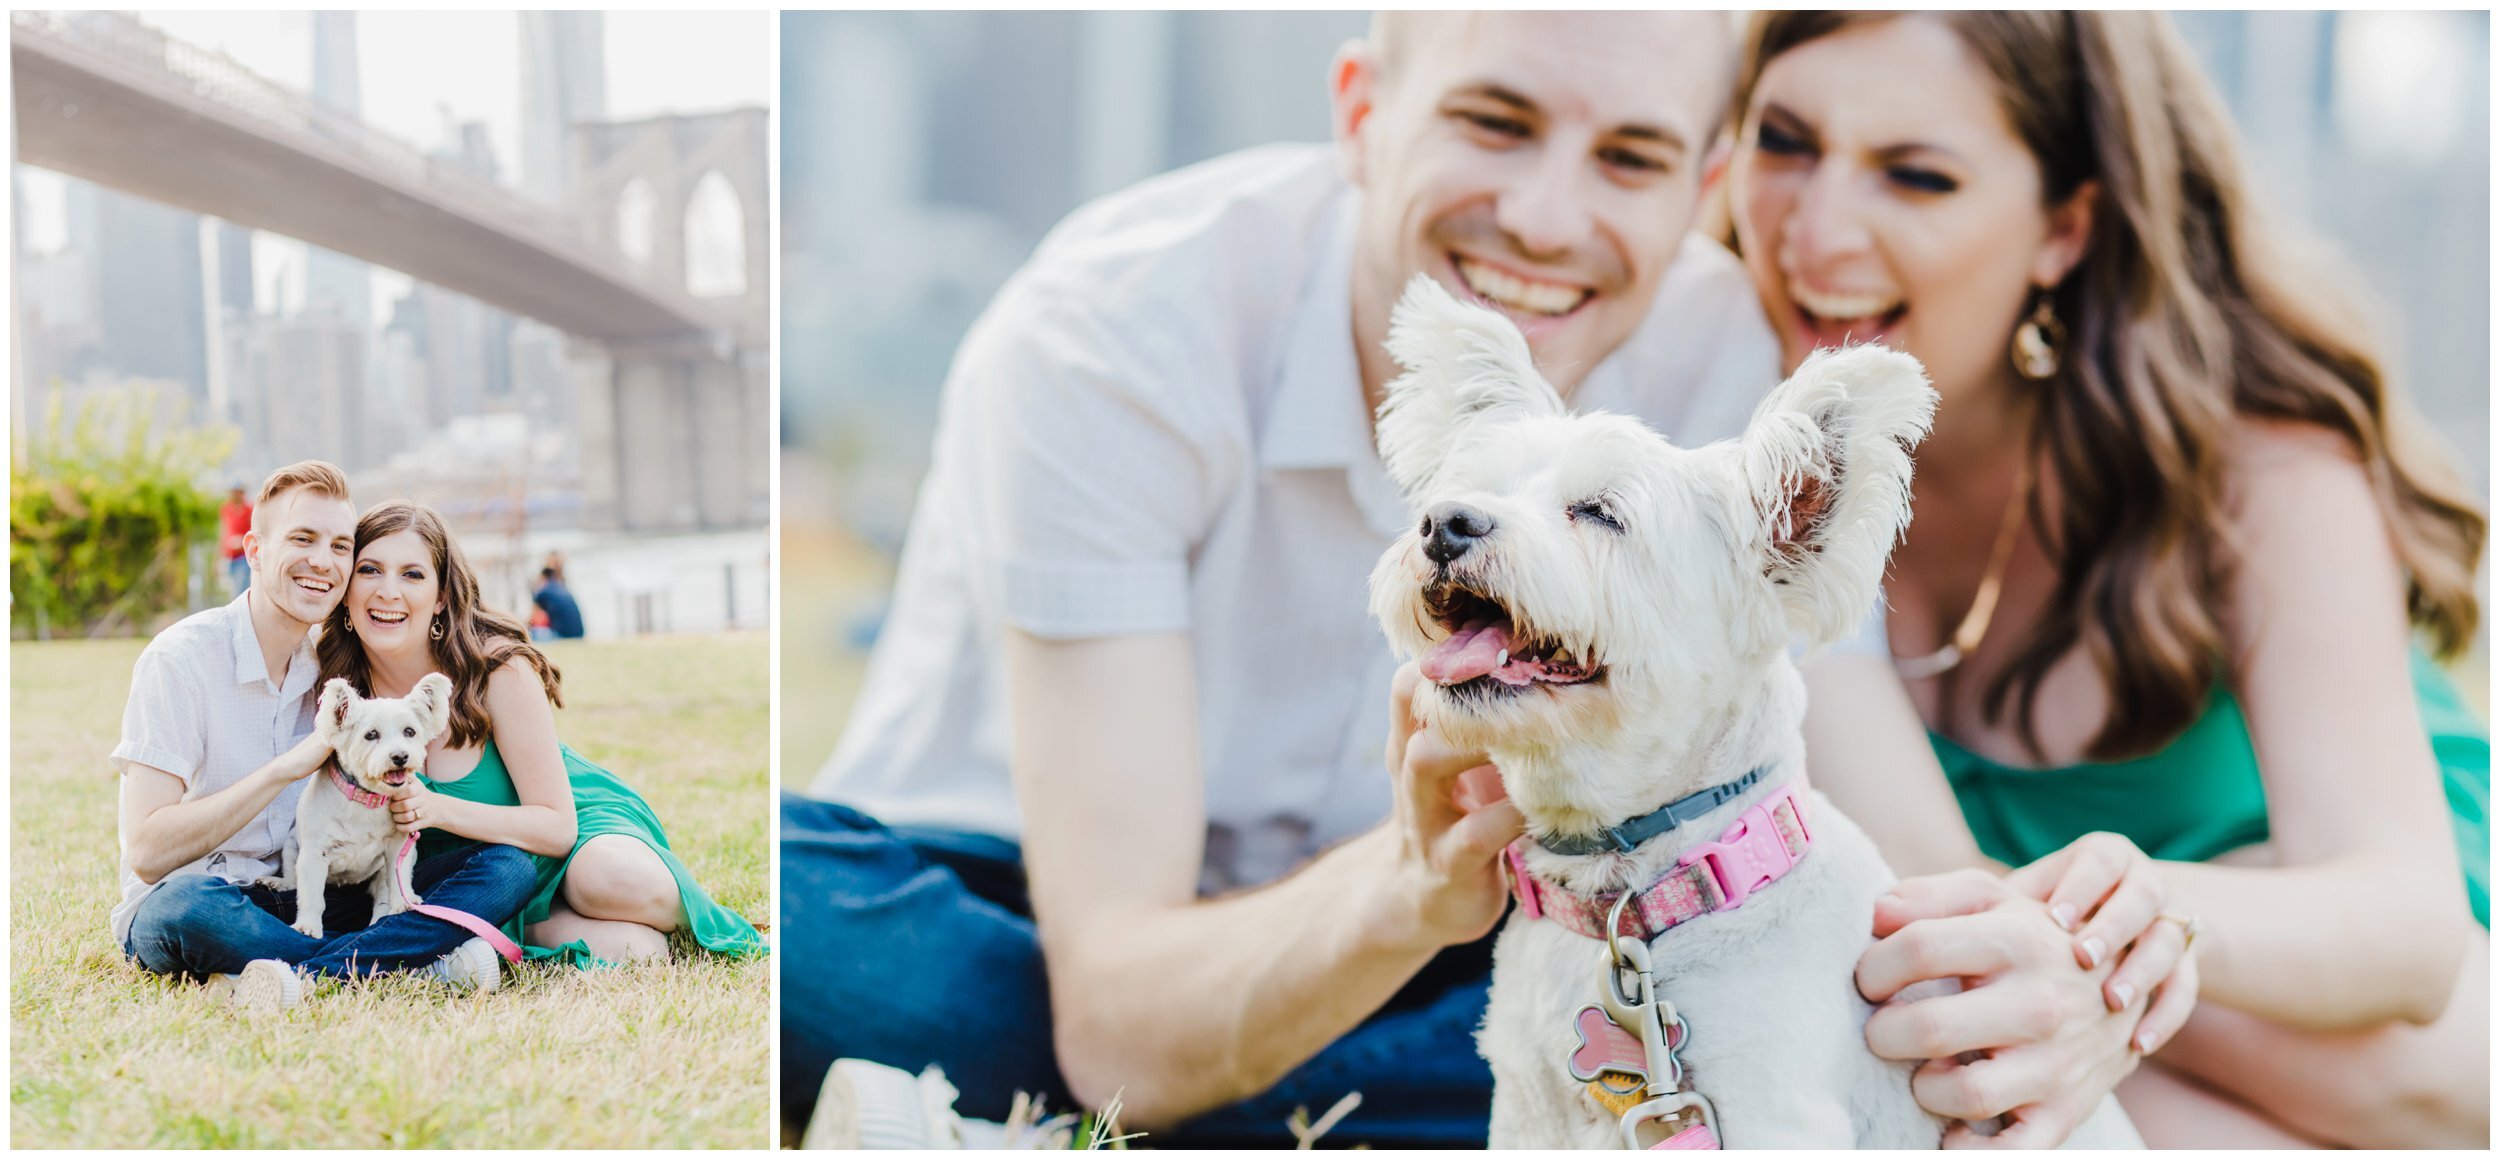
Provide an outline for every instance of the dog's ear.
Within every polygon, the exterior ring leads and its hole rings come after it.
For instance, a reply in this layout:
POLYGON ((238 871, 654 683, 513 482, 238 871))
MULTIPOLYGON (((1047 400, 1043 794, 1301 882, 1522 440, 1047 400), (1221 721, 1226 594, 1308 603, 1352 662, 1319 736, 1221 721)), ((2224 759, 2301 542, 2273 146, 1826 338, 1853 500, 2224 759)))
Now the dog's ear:
POLYGON ((345 678, 333 678, 325 685, 319 700, 316 718, 316 730, 325 738, 335 737, 344 727, 347 715, 358 698, 352 683, 345 678))
POLYGON ((448 723, 453 686, 448 678, 440 673, 429 673, 418 682, 408 695, 408 702, 417 712, 421 726, 429 739, 440 734, 448 723))
POLYGON ((1816 648, 1849 635, 1871 606, 1890 552, 1909 522, 1913 448, 1929 429, 1937 397, 1916 359, 1880 346, 1868 345, 1817 352, 1763 401, 1740 443, 1752 545, 1787 614, 1788 627, 1816 648))
POLYGON ((1515 325, 1494 310, 1461 302, 1427 274, 1413 277, 1393 312, 1387 347, 1406 372, 1387 386, 1376 424, 1377 443, 1388 474, 1410 498, 1424 493, 1440 471, 1463 427, 1485 419, 1562 413, 1561 399, 1535 368, 1529 348, 1515 325))

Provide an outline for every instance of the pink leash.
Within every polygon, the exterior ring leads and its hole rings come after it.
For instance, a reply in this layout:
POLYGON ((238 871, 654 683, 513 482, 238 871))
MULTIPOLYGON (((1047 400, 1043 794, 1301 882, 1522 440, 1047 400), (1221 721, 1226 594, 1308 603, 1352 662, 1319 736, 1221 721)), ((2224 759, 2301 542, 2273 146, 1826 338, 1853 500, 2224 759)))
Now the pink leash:
MULTIPOLYGON (((523 960, 523 951, 498 929, 475 915, 448 907, 417 903, 407 907, 413 912, 453 923, 485 940, 507 961, 517 963, 523 960)), ((404 905, 417 897, 412 885, 410 860, 418 839, 418 832, 407 834, 392 867, 394 884, 404 905)), ((383 808, 389 800, 381 794, 362 789, 346 777, 334 761, 328 768, 334 786, 353 803, 368 808, 383 808)))
MULTIPOLYGON (((454 923, 488 942, 506 961, 520 963, 524 957, 521 948, 494 926, 475 915, 457 909, 429 904, 418 903, 408 907, 412 912, 454 923)), ((416 898, 411 882, 411 857, 418 840, 418 833, 409 833, 393 865, 394 882, 404 903, 416 898)))

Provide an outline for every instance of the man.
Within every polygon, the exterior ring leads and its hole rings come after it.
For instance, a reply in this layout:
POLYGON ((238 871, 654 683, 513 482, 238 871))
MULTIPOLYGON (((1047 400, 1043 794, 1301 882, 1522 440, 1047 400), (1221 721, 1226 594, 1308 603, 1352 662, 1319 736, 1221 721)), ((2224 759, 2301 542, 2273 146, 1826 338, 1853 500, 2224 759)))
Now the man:
MULTIPOLYGON (((423 967, 455 985, 494 989, 501 966, 492 949, 452 922, 407 912, 365 925, 370 898, 362 886, 333 890, 326 905, 333 937, 312 940, 291 928, 296 896, 257 883, 278 872, 304 779, 327 766, 331 752, 313 732, 318 670, 311 632, 344 598, 351 572, 356 517, 342 472, 328 463, 308 461, 281 469, 264 482, 242 547, 252 582, 235 601, 185 618, 153 639, 138 661, 113 762, 121 774, 119 818, 122 896, 111 917, 115 938, 138 965, 155 973, 218 976, 238 1003, 258 1009, 295 1003, 306 975, 348 976, 423 967)), ((481 844, 434 858, 413 869, 413 886, 427 901, 501 923, 516 915, 536 884, 534 866, 521 850, 481 844)))
POLYGON ((1364 1102, 1331 1141, 1482 1146, 1491 1079, 1472 1044, 1503 887, 1495 859, 1522 824, 1480 756, 1452 754, 1395 703, 1387 731, 1393 778, 1382 779, 1380 697, 1396 666, 1365 610, 1365 576, 1411 516, 1373 451, 1369 419, 1396 371, 1383 346, 1399 290, 1419 270, 1516 320, 1545 372, 1577 404, 1639 414, 1682 443, 1734 434, 1778 374, 1775 344, 1732 257, 1687 232, 1722 155, 1714 145, 1731 81, 1730 29, 1716 14, 1384 15, 1332 65, 1335 146, 1255 149, 1170 174, 1075 212, 1006 286, 960 347, 896 589, 897 603, 843 740, 809 800, 784 800, 785 1106, 803 1117, 832 1058, 944 1067, 967 1115, 1000 1120, 1016 1090, 1096 1106, 1119 1094, 1124 1125, 1166 1143, 1289 1143, 1285 1119, 1360 1090, 1364 1102))
POLYGON ((244 538, 251 526, 252 508, 247 500, 244 485, 237 483, 230 488, 228 498, 219 511, 221 557, 232 595, 239 596, 245 592, 250 582, 249 566, 244 554, 244 538))
POLYGON ((532 595, 533 604, 546 619, 548 636, 552 639, 578 639, 584 636, 584 627, 578 603, 569 591, 560 570, 560 558, 551 553, 550 561, 558 561, 542 568, 538 585, 532 595))

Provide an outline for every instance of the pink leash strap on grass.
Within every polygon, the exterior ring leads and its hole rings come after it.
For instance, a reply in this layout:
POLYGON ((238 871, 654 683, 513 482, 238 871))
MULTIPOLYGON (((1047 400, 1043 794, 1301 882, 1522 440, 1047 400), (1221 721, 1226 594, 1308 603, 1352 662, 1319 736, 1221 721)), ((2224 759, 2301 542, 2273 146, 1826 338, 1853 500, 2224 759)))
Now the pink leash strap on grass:
MULTIPOLYGON (((473 914, 447 907, 419 903, 409 907, 412 912, 454 923, 486 941, 507 961, 518 963, 524 958, 521 948, 494 926, 473 914)), ((411 856, 417 843, 417 833, 409 833, 393 865, 394 882, 403 902, 416 898, 411 881, 411 856)))

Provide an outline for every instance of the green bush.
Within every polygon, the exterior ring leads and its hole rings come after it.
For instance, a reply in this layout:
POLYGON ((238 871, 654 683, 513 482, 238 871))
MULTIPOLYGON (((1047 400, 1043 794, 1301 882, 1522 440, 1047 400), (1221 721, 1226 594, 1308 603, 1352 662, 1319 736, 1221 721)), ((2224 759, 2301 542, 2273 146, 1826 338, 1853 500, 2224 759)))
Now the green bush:
POLYGON ((185 427, 181 422, 183 400, 146 384, 88 393, 65 424, 62 394, 53 390, 41 421, 24 433, 22 451, 13 459, 10 486, 12 635, 127 634, 147 630, 158 615, 182 608, 187 598, 194 544, 214 538, 219 497, 199 483, 232 453, 238 434, 229 426, 185 427))

